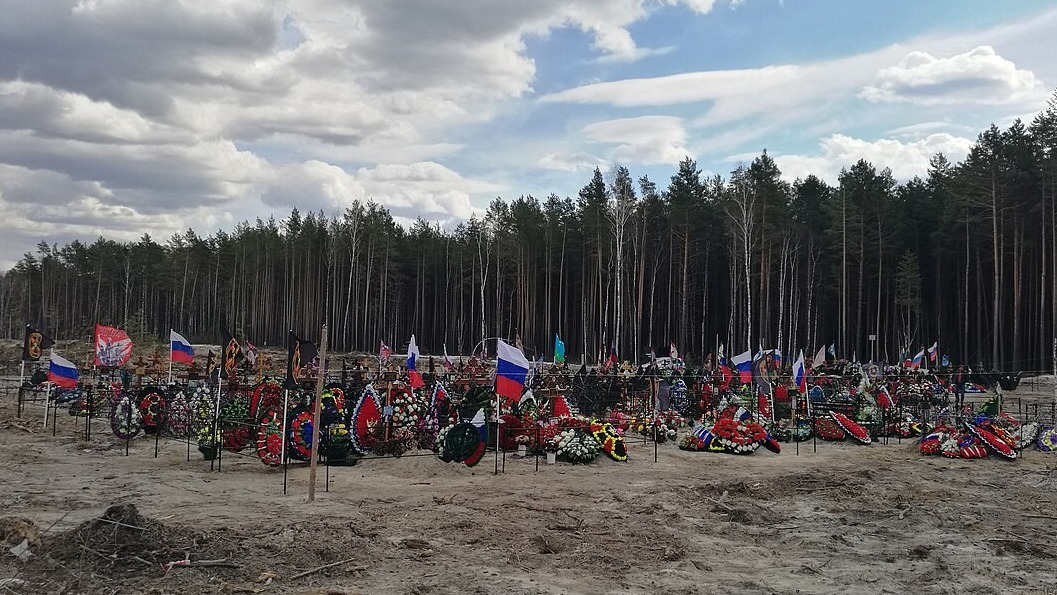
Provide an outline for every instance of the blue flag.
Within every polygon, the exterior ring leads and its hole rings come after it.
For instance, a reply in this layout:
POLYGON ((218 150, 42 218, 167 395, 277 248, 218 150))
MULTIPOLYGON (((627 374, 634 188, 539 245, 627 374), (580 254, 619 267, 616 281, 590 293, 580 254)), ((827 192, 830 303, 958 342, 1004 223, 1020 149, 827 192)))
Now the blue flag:
POLYGON ((555 335, 554 358, 554 363, 560 364, 565 362, 565 344, 561 340, 557 334, 555 335))

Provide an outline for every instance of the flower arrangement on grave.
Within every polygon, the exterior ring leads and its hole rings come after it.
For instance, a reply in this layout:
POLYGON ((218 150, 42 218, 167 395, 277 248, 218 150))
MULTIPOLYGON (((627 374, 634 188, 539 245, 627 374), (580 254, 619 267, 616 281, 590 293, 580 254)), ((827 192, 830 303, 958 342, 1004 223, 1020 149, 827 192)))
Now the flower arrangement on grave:
POLYGON ((222 404, 220 417, 222 430, 223 448, 233 452, 238 452, 244 449, 252 441, 255 428, 250 426, 249 407, 247 400, 236 394, 231 396, 226 403, 222 404))
POLYGON ((871 422, 878 418, 878 411, 876 407, 872 405, 863 405, 856 410, 854 414, 854 420, 858 422, 871 422))
POLYGON ((901 438, 908 438, 923 435, 923 426, 915 417, 908 413, 905 413, 902 419, 892 419, 881 430, 882 435, 893 436, 897 436, 901 438))
POLYGON ((982 458, 980 455, 986 456, 986 449, 984 449, 982 443, 973 434, 966 432, 952 431, 944 442, 941 443, 941 454, 949 458, 982 458))
POLYGON ((378 396, 372 385, 367 385, 361 395, 350 416, 351 432, 350 439, 352 448, 361 454, 373 452, 377 444, 383 437, 382 430, 383 418, 378 396))
POLYGON ((589 433, 580 428, 568 428, 563 430, 552 439, 557 455, 567 461, 576 464, 588 463, 594 460, 601 451, 601 444, 589 433))
POLYGON ((87 416, 92 409, 93 404, 85 392, 78 388, 76 388, 69 391, 72 396, 69 407, 68 412, 70 416, 87 416))
POLYGON ((181 391, 176 393, 172 400, 168 404, 166 415, 165 429, 168 434, 174 437, 183 438, 188 436, 192 426, 192 413, 191 408, 184 393, 181 391))
POLYGON ((459 422, 457 407, 452 406, 448 392, 445 386, 438 382, 434 387, 427 406, 417 422, 417 428, 419 447, 430 450, 436 450, 438 432, 442 426, 452 425, 459 422))
POLYGON ((593 421, 590 427, 590 433, 601 446, 601 450, 609 457, 619 462, 627 461, 628 456, 626 446, 623 436, 612 424, 593 421))
POLYGON ((872 444, 872 438, 867 430, 860 425, 843 414, 836 411, 830 411, 829 415, 841 428, 847 437, 860 444, 867 445, 872 444))
POLYGON ((141 430, 143 426, 143 422, 141 414, 138 407, 133 403, 131 395, 125 394, 120 401, 118 401, 111 411, 110 420, 111 429, 116 437, 122 440, 128 440, 135 437, 141 430))
POLYGON ((632 421, 632 417, 621 411, 612 411, 608 417, 608 422, 613 425, 616 430, 622 435, 627 431, 632 421))
POLYGON ((445 441, 448 434, 453 426, 449 425, 441 428, 437 432, 435 444, 433 449, 442 460, 450 460, 450 458, 445 450, 445 441))
MULTIPOLYGON (((999 436, 994 432, 996 428, 989 423, 985 422, 978 425, 966 423, 966 435, 972 437, 974 441, 974 445, 985 446, 987 450, 994 453, 1005 460, 1014 460, 1018 457, 1015 448, 1015 437, 1008 435, 999 436)), ((974 457, 965 457, 963 452, 963 458, 976 458, 974 457)))
POLYGON ((1037 449, 1046 453, 1057 451, 1057 426, 1050 426, 1044 428, 1039 431, 1035 443, 1037 449))
POLYGON ((320 400, 321 406, 320 417, 321 425, 329 425, 335 423, 345 418, 346 402, 344 391, 336 387, 330 387, 321 392, 320 400))
POLYGON ((668 440, 673 440, 677 437, 678 429, 685 426, 686 420, 673 409, 668 411, 658 412, 657 416, 654 422, 658 429, 657 436, 657 441, 662 442, 668 440))
POLYGON ((1020 451, 1030 446, 1035 442, 1040 430, 1040 425, 1035 422, 1030 422, 1024 424, 1009 433, 1014 440, 1014 447, 1020 451))
MULTIPOLYGON (((495 394, 491 390, 484 387, 474 386, 467 391, 463 396, 459 409, 462 418, 469 419, 473 417, 479 410, 483 409, 485 413, 486 419, 492 419, 492 412, 495 407, 495 394)), ((510 412, 501 410, 502 413, 510 412)))
POLYGON ((717 420, 711 431, 720 445, 724 447, 727 451, 736 454, 748 454, 754 452, 768 439, 767 430, 760 424, 754 421, 723 417, 717 420))
POLYGON ((811 423, 810 419, 798 419, 795 424, 790 420, 786 419, 781 421, 774 433, 775 438, 782 441, 788 442, 808 440, 811 436, 811 423))
POLYGON ((268 416, 270 410, 281 410, 283 403, 283 393, 281 385, 275 379, 265 379, 254 388, 250 401, 250 415, 254 420, 261 421, 268 416))
POLYGON ((289 456, 300 461, 309 461, 311 457, 313 426, 313 412, 306 407, 302 406, 293 410, 290 415, 290 427, 288 431, 289 456))
POLYGON ((1004 412, 1000 412, 999 414, 983 423, 983 427, 1001 439, 1012 448, 1020 450, 1034 444, 1041 428, 1038 423, 1032 422, 1021 424, 1019 420, 1004 412))
POLYGON ((320 449, 321 454, 326 458, 329 464, 346 464, 350 459, 350 453, 355 451, 352 441, 353 434, 350 430, 350 426, 341 419, 334 421, 321 428, 320 449))
POLYGON ((678 449, 697 452, 706 450, 707 445, 704 439, 700 436, 694 433, 690 433, 683 436, 678 443, 678 449))
POLYGON ((485 449, 485 445, 476 426, 470 423, 464 422, 453 426, 445 433, 443 449, 440 451, 442 460, 448 461, 461 462, 471 467, 477 464, 483 456, 485 449))
POLYGON ((275 409, 269 409, 261 421, 257 436, 256 452, 264 464, 270 466, 277 466, 282 463, 283 441, 282 418, 275 409))
POLYGON ((844 439, 846 435, 844 429, 835 421, 829 417, 820 417, 814 420, 814 426, 813 430, 818 437, 824 440, 835 441, 839 441, 844 439))
POLYGON ((545 452, 557 452, 559 440, 556 438, 562 433, 562 427, 557 424, 548 424, 541 427, 540 432, 540 443, 545 452))
POLYGON ((680 378, 674 380, 670 389, 671 406, 674 411, 680 413, 685 412, 689 404, 688 397, 688 390, 685 382, 680 378))
POLYGON ((400 456, 417 447, 417 434, 413 428, 401 427, 392 427, 389 439, 378 439, 371 451, 376 455, 385 456, 400 456))
POLYGON ((165 413, 166 405, 165 399, 158 389, 150 388, 145 390, 141 393, 138 405, 139 411, 142 417, 143 428, 146 433, 153 433, 163 421, 165 413))
POLYGON ((945 431, 936 431, 922 437, 919 443, 919 449, 922 455, 937 455, 941 454, 942 444, 947 441, 949 434, 945 431))
POLYGON ((190 403, 191 413, 191 426, 190 431, 193 435, 198 445, 199 450, 208 461, 216 457, 216 447, 220 440, 219 426, 214 425, 214 417, 216 413, 216 395, 205 387, 198 387, 191 395, 190 403))
POLYGON ((502 423, 500 424, 499 441, 500 448, 504 451, 512 451, 517 449, 517 437, 521 434, 523 429, 521 419, 517 416, 509 413, 501 415, 500 419, 502 423))
POLYGON ((540 422, 541 410, 532 402, 528 402, 519 407, 518 416, 518 422, 521 428, 514 434, 514 440, 517 445, 525 445, 528 450, 536 450, 539 446, 537 440, 537 427, 540 422))
POLYGON ((415 394, 409 386, 394 386, 391 404, 392 408, 392 424, 394 428, 404 429, 417 427, 419 421, 425 413, 425 404, 415 394))

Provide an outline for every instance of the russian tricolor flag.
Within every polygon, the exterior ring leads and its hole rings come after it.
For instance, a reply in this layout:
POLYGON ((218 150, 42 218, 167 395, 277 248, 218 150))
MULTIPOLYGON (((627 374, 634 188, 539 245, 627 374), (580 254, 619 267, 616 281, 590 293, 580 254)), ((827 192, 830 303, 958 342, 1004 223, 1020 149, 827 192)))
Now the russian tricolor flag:
POLYGON ((171 362, 176 363, 193 364, 194 358, 194 351, 190 343, 184 337, 172 330, 170 331, 171 351, 171 362))
POLYGON ((425 383, 417 369, 417 360, 420 355, 416 340, 414 335, 412 335, 409 343, 407 361, 407 369, 411 388, 414 389, 425 386, 425 383))
POLYGON ((75 364, 64 358, 52 352, 50 356, 50 361, 48 375, 48 381, 57 386, 63 388, 74 388, 78 385, 79 373, 75 364))
POLYGON ((740 380, 744 385, 752 381, 752 367, 753 357, 750 349, 741 354, 731 357, 730 361, 738 372, 740 380))
POLYGON ((925 351, 921 350, 915 355, 911 361, 910 366, 912 368, 919 368, 922 364, 924 360, 925 356, 925 351))
POLYGON ((801 350, 798 358, 794 363, 792 368, 794 385, 795 384, 799 393, 803 394, 807 392, 807 382, 805 366, 805 360, 803 350, 801 350))
POLYGON ((520 400, 530 365, 522 351, 506 343, 502 339, 498 339, 497 348, 496 388, 497 394, 516 401, 520 400))

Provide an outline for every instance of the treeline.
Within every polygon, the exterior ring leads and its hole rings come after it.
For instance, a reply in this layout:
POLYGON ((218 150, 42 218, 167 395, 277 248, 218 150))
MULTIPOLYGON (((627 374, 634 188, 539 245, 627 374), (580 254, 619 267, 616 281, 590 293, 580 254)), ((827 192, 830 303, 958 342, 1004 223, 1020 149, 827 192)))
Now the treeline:
POLYGON ((422 219, 406 230, 379 204, 354 202, 340 216, 294 211, 283 220, 258 220, 204 238, 189 230, 161 244, 147 236, 131 244, 100 238, 90 244, 40 245, 0 278, 0 334, 17 339, 28 322, 58 337, 89 336, 95 322, 122 325, 133 335, 164 337, 171 327, 194 341, 216 342, 228 329, 259 344, 282 344, 288 328, 313 339, 325 322, 335 349, 376 351, 381 340, 400 351, 414 332, 424 353, 468 353, 485 337, 521 337, 527 352, 551 355, 554 333, 562 335, 571 361, 594 361, 614 347, 622 359, 644 360, 651 345, 663 356, 670 341, 697 362, 723 342, 728 355, 762 345, 790 354, 835 342, 840 356, 892 360, 936 342, 953 360, 1016 369, 1052 369, 1057 301, 1057 95, 1032 122, 985 130, 961 164, 936 154, 926 177, 898 184, 887 169, 862 160, 843 169, 835 187, 813 176, 788 183, 767 151, 726 178, 704 176, 691 158, 684 159, 664 186, 619 166, 595 173, 576 197, 494 199, 485 213, 449 231, 422 219))

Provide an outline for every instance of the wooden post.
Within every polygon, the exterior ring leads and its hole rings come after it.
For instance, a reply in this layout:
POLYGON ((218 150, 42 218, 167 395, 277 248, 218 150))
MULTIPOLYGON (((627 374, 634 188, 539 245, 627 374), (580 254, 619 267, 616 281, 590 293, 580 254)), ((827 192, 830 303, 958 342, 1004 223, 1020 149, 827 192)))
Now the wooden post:
POLYGON ((326 324, 322 326, 320 345, 318 353, 320 364, 320 369, 317 380, 313 410, 313 419, 310 466, 308 502, 314 502, 317 469, 318 448, 320 435, 319 427, 321 414, 321 396, 324 383, 326 364, 326 356, 328 332, 326 324))

